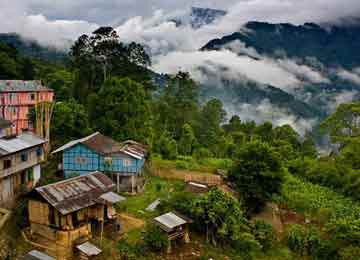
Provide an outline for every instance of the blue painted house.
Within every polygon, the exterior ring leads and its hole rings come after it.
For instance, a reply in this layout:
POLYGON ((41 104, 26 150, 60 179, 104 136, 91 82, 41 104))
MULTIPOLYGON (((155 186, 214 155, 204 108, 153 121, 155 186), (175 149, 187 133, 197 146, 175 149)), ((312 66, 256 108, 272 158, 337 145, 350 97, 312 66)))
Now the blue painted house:
POLYGON ((105 136, 98 132, 83 138, 72 141, 55 150, 53 154, 62 152, 62 168, 66 178, 73 177, 79 175, 85 175, 95 171, 99 171, 109 175, 117 186, 117 191, 126 191, 137 192, 142 190, 144 182, 143 173, 143 169, 145 161, 146 149, 144 145, 130 140, 119 143, 110 138, 105 136))

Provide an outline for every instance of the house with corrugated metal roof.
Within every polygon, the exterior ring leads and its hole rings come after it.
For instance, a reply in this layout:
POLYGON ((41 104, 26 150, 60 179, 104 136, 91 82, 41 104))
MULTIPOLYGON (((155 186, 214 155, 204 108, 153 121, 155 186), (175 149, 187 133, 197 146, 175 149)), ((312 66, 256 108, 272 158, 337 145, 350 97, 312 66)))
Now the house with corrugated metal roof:
POLYGON ((41 81, 35 80, 31 81, 17 80, 0 80, 0 117, 13 122, 12 131, 13 134, 19 134, 24 130, 30 130, 47 139, 49 136, 46 137, 42 132, 46 132, 50 126, 51 106, 54 99, 54 91, 44 86, 41 81), (36 130, 32 121, 30 120, 29 115, 30 110, 35 107, 38 114, 37 120, 36 130))
POLYGON ((45 241, 45 245, 50 249, 51 255, 59 259, 68 259, 75 256, 89 253, 91 255, 95 252, 101 252, 93 245, 88 242, 93 237, 103 236, 104 225, 117 225, 117 216, 116 211, 113 205, 126 199, 114 193, 115 185, 111 179, 102 173, 98 172, 94 172, 86 175, 75 177, 48 185, 36 188, 31 197, 28 203, 28 211, 31 234, 35 235, 38 241, 45 241), (78 251, 73 250, 78 247, 78 251))
POLYGON ((141 191, 144 185, 143 170, 147 150, 144 145, 130 140, 123 142, 118 142, 97 132, 86 137, 72 141, 52 152, 53 154, 62 153, 62 169, 66 177, 70 177, 76 175, 84 175, 94 171, 100 171, 105 173, 116 183, 117 191, 127 191, 135 193, 141 191))
POLYGON ((0 138, 0 205, 10 205, 20 193, 31 190, 38 182, 41 176, 41 168, 40 164, 44 161, 44 146, 47 142, 43 139, 30 132, 24 132, 18 136, 6 135, 0 138))

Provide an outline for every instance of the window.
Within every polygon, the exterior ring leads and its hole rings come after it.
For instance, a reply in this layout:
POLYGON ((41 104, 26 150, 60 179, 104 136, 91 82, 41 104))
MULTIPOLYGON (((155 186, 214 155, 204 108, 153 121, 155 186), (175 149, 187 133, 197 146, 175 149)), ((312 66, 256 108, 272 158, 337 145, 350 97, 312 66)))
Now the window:
POLYGON ((3 168, 6 169, 7 169, 11 167, 11 160, 4 160, 3 163, 3 168))
POLYGON ((33 181, 34 179, 34 175, 33 168, 32 168, 28 170, 27 173, 27 177, 28 181, 33 181))
POLYGON ((131 160, 129 159, 124 159, 123 161, 124 167, 130 167, 131 165, 131 160))
POLYGON ((22 162, 26 162, 28 159, 28 154, 25 152, 21 154, 21 160, 22 162))
POLYGON ((36 155, 38 156, 42 156, 43 154, 43 148, 42 147, 38 147, 36 150, 36 155))
POLYGON ((82 165, 86 164, 87 162, 87 158, 82 156, 76 156, 74 159, 75 163, 82 165))
POLYGON ((33 101, 35 100, 35 95, 36 94, 32 93, 30 95, 30 100, 33 101))

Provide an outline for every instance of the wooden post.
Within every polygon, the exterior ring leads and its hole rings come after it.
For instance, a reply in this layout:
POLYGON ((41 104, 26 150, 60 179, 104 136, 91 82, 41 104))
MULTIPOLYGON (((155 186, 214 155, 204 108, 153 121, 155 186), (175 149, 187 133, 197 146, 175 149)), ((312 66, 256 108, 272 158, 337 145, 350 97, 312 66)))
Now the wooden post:
POLYGON ((134 185, 135 187, 134 182, 134 180, 135 178, 133 174, 131 177, 131 187, 132 185, 131 190, 132 194, 134 194, 134 185))
POLYGON ((119 194, 120 190, 120 184, 119 175, 117 172, 116 176, 117 174, 117 191, 119 194))
POLYGON ((169 238, 169 241, 167 251, 168 254, 171 254, 172 249, 171 245, 171 241, 169 238))
POLYGON ((188 227, 186 227, 184 233, 184 241, 186 244, 190 243, 190 240, 188 227))
POLYGON ((103 236, 104 222, 104 218, 101 222, 101 231, 100 244, 102 245, 103 236))

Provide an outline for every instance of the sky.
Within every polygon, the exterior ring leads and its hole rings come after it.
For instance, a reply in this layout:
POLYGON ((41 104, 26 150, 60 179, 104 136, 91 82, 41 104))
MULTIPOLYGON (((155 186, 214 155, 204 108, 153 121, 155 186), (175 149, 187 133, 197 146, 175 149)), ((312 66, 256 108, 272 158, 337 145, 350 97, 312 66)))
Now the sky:
POLYGON ((34 38, 44 43, 61 46, 67 40, 73 40, 83 33, 87 33, 101 25, 108 25, 117 26, 134 18, 146 20, 159 14, 159 10, 163 10, 163 15, 187 10, 192 6, 216 8, 227 10, 229 14, 217 30, 219 32, 226 32, 237 29, 241 23, 251 20, 256 20, 276 22, 284 22, 301 23, 309 21, 322 22, 334 21, 344 17, 360 17, 360 0, 354 0, 105 0, 0 0, 0 32, 16 32, 26 37, 34 38))

